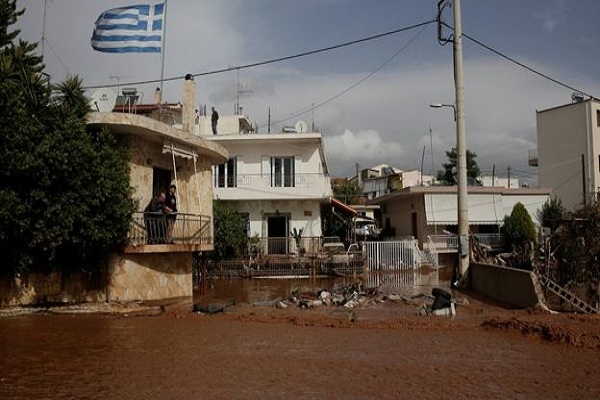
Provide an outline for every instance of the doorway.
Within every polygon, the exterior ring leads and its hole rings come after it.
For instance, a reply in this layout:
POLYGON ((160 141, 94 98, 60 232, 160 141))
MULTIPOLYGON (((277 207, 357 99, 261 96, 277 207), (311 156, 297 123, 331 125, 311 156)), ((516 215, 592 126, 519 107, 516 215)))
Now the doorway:
POLYGON ((268 248, 268 254, 287 254, 288 222, 288 216, 277 214, 275 215, 271 215, 267 217, 267 226, 268 248))

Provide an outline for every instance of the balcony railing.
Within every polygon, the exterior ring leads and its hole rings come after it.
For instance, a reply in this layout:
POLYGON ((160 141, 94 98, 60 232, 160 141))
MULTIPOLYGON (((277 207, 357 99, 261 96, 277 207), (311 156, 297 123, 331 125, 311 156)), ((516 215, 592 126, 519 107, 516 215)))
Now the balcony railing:
POLYGON ((216 178, 214 184, 215 188, 267 188, 309 188, 328 183, 328 179, 323 173, 294 173, 296 174, 285 175, 278 178, 269 174, 238 174, 234 177, 220 178, 216 178))
MULTIPOLYGON (((437 252, 458 252, 458 236, 454 235, 429 235, 428 240, 427 247, 434 246, 437 252)), ((480 244, 489 246, 492 251, 500 251, 504 249, 505 243, 505 236, 502 234, 473 234, 480 244)))
POLYGON ((128 233, 128 241, 131 246, 147 245, 170 244, 185 244, 196 245, 209 244, 213 242, 211 231, 211 216, 202 215, 179 213, 167 215, 160 213, 151 213, 135 212, 128 233))

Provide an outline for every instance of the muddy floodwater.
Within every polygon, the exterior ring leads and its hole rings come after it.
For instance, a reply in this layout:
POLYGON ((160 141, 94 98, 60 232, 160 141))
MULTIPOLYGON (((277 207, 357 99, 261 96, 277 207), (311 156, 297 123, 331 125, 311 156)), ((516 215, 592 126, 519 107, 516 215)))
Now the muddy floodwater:
POLYGON ((345 318, 344 310, 325 308, 305 310, 291 306, 286 309, 253 306, 252 302, 286 296, 292 287, 303 286, 303 281, 286 281, 277 285, 272 281, 214 280, 204 294, 213 301, 235 300, 236 304, 222 313, 211 315, 192 313, 192 299, 167 306, 165 311, 155 316, 119 314, 59 314, 41 313, 0 319, 0 399, 412 399, 416 398, 433 399, 600 399, 600 320, 596 317, 540 314, 530 311, 508 310, 462 293, 454 294, 467 299, 454 319, 415 315, 415 304, 381 302, 364 309, 354 309, 355 320, 345 318))

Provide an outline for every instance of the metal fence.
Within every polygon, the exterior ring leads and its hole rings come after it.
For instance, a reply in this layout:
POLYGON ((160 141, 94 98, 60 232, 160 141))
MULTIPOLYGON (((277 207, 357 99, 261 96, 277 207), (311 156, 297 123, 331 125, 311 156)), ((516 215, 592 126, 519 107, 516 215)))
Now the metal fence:
POLYGON ((212 243, 213 239, 211 233, 211 217, 203 215, 179 213, 166 215, 162 213, 150 213, 136 212, 133 216, 128 233, 128 241, 130 245, 161 244, 203 244, 212 243))
POLYGON ((367 272, 384 271, 389 271, 413 269, 418 268, 421 262, 421 253, 419 249, 417 240, 412 238, 400 240, 392 241, 368 242, 364 242, 363 247, 365 255, 365 268, 367 272))

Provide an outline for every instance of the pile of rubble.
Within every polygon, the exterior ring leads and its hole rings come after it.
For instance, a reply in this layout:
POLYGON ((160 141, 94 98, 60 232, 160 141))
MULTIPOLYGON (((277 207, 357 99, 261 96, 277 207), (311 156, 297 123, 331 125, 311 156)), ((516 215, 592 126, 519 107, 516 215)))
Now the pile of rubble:
MULTIPOLYGON (((422 316, 435 315, 454 317, 456 314, 455 301, 452 297, 451 293, 443 289, 437 288, 432 289, 431 295, 423 294, 412 296, 384 292, 379 287, 367 288, 363 287, 362 283, 358 282, 353 284, 337 287, 331 290, 322 289, 315 292, 306 290, 293 290, 288 299, 284 300, 279 299, 267 301, 257 301, 252 304, 258 307, 270 307, 285 308, 294 305, 302 309, 311 309, 323 307, 342 307, 346 309, 365 308, 388 301, 408 303, 415 306, 417 314, 422 316)), ((462 300, 462 306, 466 300, 462 300)))

